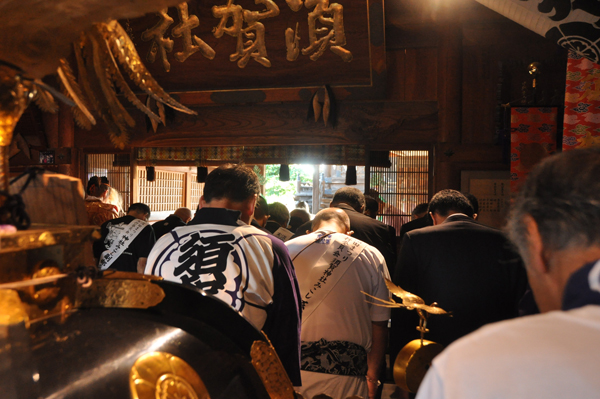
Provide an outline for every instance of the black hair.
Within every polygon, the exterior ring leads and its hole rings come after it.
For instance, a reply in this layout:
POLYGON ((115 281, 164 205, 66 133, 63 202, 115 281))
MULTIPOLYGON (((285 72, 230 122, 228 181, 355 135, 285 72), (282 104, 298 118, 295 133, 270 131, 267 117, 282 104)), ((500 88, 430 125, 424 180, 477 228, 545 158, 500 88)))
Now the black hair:
POLYGON ((475 214, 478 214, 479 212, 478 200, 477 199, 473 194, 469 193, 465 194, 465 195, 471 204, 473 208, 475 214))
POLYGON ((291 231, 295 233, 298 228, 303 224, 310 221, 310 214, 306 210, 297 208, 290 212, 290 219, 289 223, 291 231))
POLYGON ((148 214, 148 217, 150 217, 151 213, 150 207, 147 205, 143 203, 134 203, 129 206, 127 213, 132 212, 130 211, 135 211, 142 214, 148 214))
POLYGON ((257 218, 262 218, 269 215, 269 206, 264 196, 260 195, 259 195, 256 202, 254 213, 254 217, 257 218))
POLYGON ((440 191, 434 195, 429 204, 428 212, 435 213, 443 217, 448 216, 451 212, 456 213, 463 213, 472 218, 474 213, 473 207, 467 198, 461 193, 455 190, 446 189, 440 191))
POLYGON ((369 211, 369 213, 373 215, 377 215, 379 208, 379 204, 377 200, 371 196, 370 195, 366 195, 364 196, 365 200, 365 211, 369 211))
POLYGON ((99 177, 97 176, 92 176, 89 180, 87 184, 86 194, 91 195, 90 191, 92 188, 94 186, 98 188, 100 186, 101 182, 99 177))
POLYGON ((421 203, 416 206, 415 207, 411 213, 411 215, 417 215, 426 213, 428 210, 429 203, 421 203))
POLYGON ((363 193, 358 189, 354 187, 342 187, 336 191, 333 198, 331 202, 331 206, 335 206, 343 203, 349 205, 357 211, 361 212, 364 206, 365 202, 365 198, 363 193))
POLYGON ((215 199, 227 199, 234 202, 242 202, 246 200, 251 196, 260 192, 260 186, 258 177, 254 171, 242 165, 226 164, 220 166, 212 171, 207 175, 204 190, 204 200, 208 203, 215 199))
POLYGON ((289 210, 287 208, 283 203, 275 202, 269 205, 269 219, 276 222, 282 226, 287 228, 288 223, 290 218, 289 214, 289 210))

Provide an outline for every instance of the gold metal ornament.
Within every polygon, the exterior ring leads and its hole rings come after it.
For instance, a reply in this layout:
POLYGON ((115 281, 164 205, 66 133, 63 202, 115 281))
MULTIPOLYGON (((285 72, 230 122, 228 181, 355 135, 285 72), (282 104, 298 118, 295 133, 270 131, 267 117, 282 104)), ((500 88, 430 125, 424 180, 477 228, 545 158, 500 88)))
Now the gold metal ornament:
POLYGON ((113 273, 105 273, 104 278, 94 280, 92 284, 89 288, 78 287, 75 306, 80 307, 128 308, 146 309, 150 307, 158 305, 164 299, 165 294, 161 287, 151 282, 154 278, 147 276, 143 276, 136 273, 115 272, 113 273))
POLYGON ((198 375, 193 368, 180 358, 165 352, 151 352, 138 358, 131 369, 129 378, 131 399, 210 399, 210 396, 202 380, 198 375))
POLYGON ((444 348, 442 345, 431 341, 419 339, 415 339, 407 344, 399 353, 394 363, 393 374, 395 383, 401 388, 413 393, 417 391, 427 371, 431 365, 433 358, 439 354, 444 348))
POLYGON ((16 290, 8 289, 0 289, 0 327, 14 325, 22 322, 29 323, 29 316, 26 307, 22 302, 16 290))
MULTIPOLYGON (((60 286, 56 286, 56 280, 48 284, 32 285, 28 287, 28 293, 33 302, 39 305, 44 305, 49 303, 58 298, 61 290, 60 286)), ((35 270, 31 277, 32 280, 35 280, 62 276, 62 273, 57 264, 51 260, 47 260, 41 262, 35 266, 35 270)))
POLYGON ((430 341, 424 339, 424 334, 429 331, 427 328, 427 319, 430 314, 445 315, 451 315, 443 309, 437 306, 435 302, 430 305, 426 305, 424 300, 418 296, 407 291, 396 285, 388 279, 385 279, 386 286, 392 294, 401 299, 403 303, 398 303, 392 300, 385 301, 363 292, 367 296, 380 302, 373 305, 392 308, 405 308, 409 310, 416 310, 419 316, 419 325, 416 329, 420 332, 420 339, 416 339, 410 342, 401 350, 396 359, 394 365, 394 380, 399 387, 410 392, 416 392, 429 367, 434 357, 440 353, 444 347, 440 344, 430 341))
POLYGON ((293 386, 278 356, 270 342, 260 341, 256 341, 252 344, 251 351, 252 365, 261 379, 271 399, 294 399, 294 391, 293 386))
MULTIPOLYGON (((8 179, 9 167, 8 163, 9 157, 9 147, 11 143, 14 129, 21 115, 26 108, 29 102, 30 96, 35 95, 35 90, 23 83, 18 71, 8 66, 0 65, 0 190, 8 191, 9 186, 8 179)), ((0 207, 4 202, 4 198, 0 196, 0 207)))
POLYGON ((122 67, 132 81, 158 103, 163 103, 181 112, 195 115, 196 113, 176 101, 161 88, 142 63, 133 43, 127 33, 117 21, 95 24, 91 29, 82 34, 80 40, 74 47, 78 73, 77 79, 67 61, 61 59, 61 65, 57 72, 68 97, 74 101, 77 106, 74 112, 75 119, 80 126, 87 128, 96 123, 88 108, 88 104, 101 116, 108 128, 111 141, 117 148, 123 149, 129 143, 129 131, 135 124, 134 120, 121 104, 117 96, 116 87, 128 101, 145 114, 155 123, 164 122, 164 118, 154 112, 142 102, 129 86, 119 67, 122 67))

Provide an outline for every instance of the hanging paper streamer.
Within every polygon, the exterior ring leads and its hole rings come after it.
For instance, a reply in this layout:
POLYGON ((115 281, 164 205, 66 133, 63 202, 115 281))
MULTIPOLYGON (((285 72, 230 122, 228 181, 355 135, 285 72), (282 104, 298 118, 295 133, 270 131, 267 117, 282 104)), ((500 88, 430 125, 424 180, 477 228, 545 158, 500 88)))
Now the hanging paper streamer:
POLYGON ((600 146, 600 66, 573 52, 569 52, 567 70, 564 121, 562 149, 566 150, 596 146, 600 146))
POLYGON ((557 109, 548 107, 543 108, 529 107, 511 108, 511 192, 516 193, 532 168, 541 160, 556 151, 557 109))

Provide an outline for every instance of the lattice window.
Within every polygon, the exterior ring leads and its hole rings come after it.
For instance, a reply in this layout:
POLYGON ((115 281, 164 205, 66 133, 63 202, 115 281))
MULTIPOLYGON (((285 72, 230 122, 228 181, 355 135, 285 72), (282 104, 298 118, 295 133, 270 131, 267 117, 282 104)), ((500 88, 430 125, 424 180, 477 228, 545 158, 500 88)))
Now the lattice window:
POLYGON ((83 183, 85 187, 90 178, 95 175, 99 177, 106 176, 110 182, 110 186, 118 191, 121 195, 123 199, 123 208, 125 212, 131 203, 130 173, 129 158, 129 154, 88 154, 86 161, 86 179, 83 183), (127 166, 115 166, 118 165, 123 165, 123 163, 118 161, 117 157, 122 157, 126 159, 127 166))
POLYGON ((401 225, 411 220, 411 213, 416 205, 429 201, 429 151, 390 151, 390 160, 392 164, 390 168, 371 167, 370 174, 370 188, 375 191, 373 196, 378 195, 381 200, 378 219, 387 224, 396 228, 396 232, 399 233, 401 225))
POLYGON ((147 181, 145 168, 138 168, 139 195, 139 201, 148 205, 152 212, 173 211, 184 205, 184 201, 185 173, 178 172, 155 170, 155 181, 151 182, 147 181))
POLYGON ((192 213, 195 212, 197 206, 198 206, 201 195, 202 196, 204 188, 205 183, 197 183, 197 173, 191 173, 190 194, 190 201, 189 208, 191 209, 192 213))

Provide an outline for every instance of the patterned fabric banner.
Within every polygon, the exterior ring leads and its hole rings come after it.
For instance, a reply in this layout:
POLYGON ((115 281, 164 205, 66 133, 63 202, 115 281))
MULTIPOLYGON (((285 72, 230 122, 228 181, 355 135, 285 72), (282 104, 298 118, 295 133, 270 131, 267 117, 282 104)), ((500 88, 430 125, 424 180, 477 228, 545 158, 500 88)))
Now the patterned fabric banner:
POLYGON ((569 52, 567 69, 564 122, 562 150, 566 150, 596 146, 600 146, 600 66, 573 52, 569 52))
POLYGON ((556 151, 557 112, 557 108, 547 108, 522 107, 511 109, 511 192, 516 193, 532 168, 535 165, 544 158, 556 151))
POLYGON ((481 4, 533 31, 595 62, 600 62, 600 26, 599 22, 600 12, 600 5, 599 0, 476 0, 481 4))
MULTIPOLYGON (((365 147, 357 145, 342 146, 338 145, 324 145, 320 146, 291 146, 223 147, 175 148, 138 148, 137 160, 147 160, 151 161, 168 160, 193 161, 197 162, 204 161, 236 161, 267 159, 271 161, 276 160, 287 163, 310 163, 315 164, 319 163, 349 165, 365 165, 365 147)), ((385 161, 389 162, 389 156, 385 161)))

